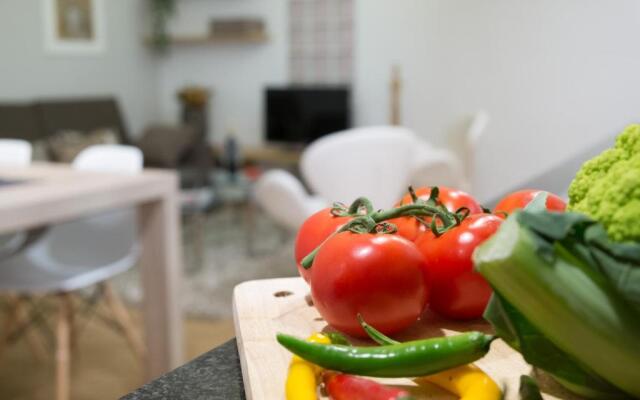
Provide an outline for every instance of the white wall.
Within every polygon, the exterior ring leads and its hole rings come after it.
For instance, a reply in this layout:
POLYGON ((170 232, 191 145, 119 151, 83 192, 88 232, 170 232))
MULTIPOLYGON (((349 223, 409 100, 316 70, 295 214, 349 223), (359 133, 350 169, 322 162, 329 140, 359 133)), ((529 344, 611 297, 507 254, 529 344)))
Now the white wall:
POLYGON ((404 123, 437 144, 448 144, 452 135, 460 131, 471 112, 484 107, 493 120, 477 151, 475 193, 484 200, 561 161, 565 157, 596 142, 603 136, 615 133, 628 123, 640 121, 640 57, 637 28, 640 24, 640 2, 629 0, 606 2, 598 0, 545 0, 529 1, 495 0, 476 1, 466 0, 358 0, 356 12, 356 53, 355 62, 357 123, 362 125, 386 122, 388 113, 387 90, 391 65, 397 61, 402 65, 405 85, 402 108, 404 123))
POLYGON ((62 55, 46 53, 44 49, 43 14, 42 2, 38 0, 1 0, 0 8, 0 101, 29 100, 40 97, 62 97, 92 95, 114 95, 118 98, 129 131, 134 135, 139 134, 145 125, 156 117, 156 82, 154 58, 143 44, 143 33, 147 1, 115 0, 105 0, 106 38, 106 51, 96 55, 62 55))
POLYGON ((178 3, 177 15, 172 19, 171 30, 175 35, 189 35, 206 34, 211 17, 255 16, 265 19, 270 40, 264 44, 227 44, 183 46, 173 46, 170 53, 161 60, 159 68, 160 108, 163 118, 168 121, 177 121, 179 114, 179 106, 175 95, 184 85, 195 84, 208 87, 214 91, 210 106, 210 140, 221 142, 227 134, 229 129, 233 129, 242 143, 259 143, 262 138, 263 90, 266 85, 287 83, 288 77, 288 0, 250 0, 234 1, 212 0, 192 0, 178 3))
MULTIPOLYGON (((606 2, 599 0, 547 0, 525 1, 501 0, 356 0, 354 121, 359 125, 379 124, 388 121, 388 89, 391 64, 400 63, 404 80, 402 111, 404 123, 438 145, 448 145, 461 132, 470 114, 479 108, 487 109, 493 120, 477 150, 475 192, 483 200, 533 175, 640 118, 640 57, 637 28, 640 24, 640 2, 633 0, 606 2)), ((288 2, 284 0, 181 0, 171 28, 175 34, 204 33, 212 16, 259 16, 265 19, 271 40, 265 44, 174 47, 168 56, 156 59, 142 43, 146 1, 106 0, 107 50, 102 55, 74 56, 49 55, 44 52, 41 1, 1 0, 0 9, 0 101, 40 97, 115 94, 120 100, 130 130, 135 134, 158 116, 171 123, 178 118, 177 90, 188 83, 213 87, 210 139, 221 142, 231 126, 244 144, 262 141, 262 99, 264 86, 288 82, 288 2)))

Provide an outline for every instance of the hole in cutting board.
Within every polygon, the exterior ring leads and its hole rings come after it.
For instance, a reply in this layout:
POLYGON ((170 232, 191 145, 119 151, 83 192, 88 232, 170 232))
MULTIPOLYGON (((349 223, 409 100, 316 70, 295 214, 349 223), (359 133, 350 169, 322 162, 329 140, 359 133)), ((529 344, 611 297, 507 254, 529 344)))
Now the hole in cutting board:
POLYGON ((273 293, 274 297, 285 297, 289 296, 293 294, 293 292, 284 290, 286 291, 280 291, 273 293))

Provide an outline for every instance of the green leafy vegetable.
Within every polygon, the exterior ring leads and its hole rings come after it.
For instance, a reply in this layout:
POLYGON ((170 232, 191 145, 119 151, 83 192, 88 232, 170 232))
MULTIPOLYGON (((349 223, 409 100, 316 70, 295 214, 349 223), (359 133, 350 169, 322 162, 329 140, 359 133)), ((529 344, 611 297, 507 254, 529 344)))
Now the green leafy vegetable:
POLYGON ((640 267, 640 244, 610 242, 602 225, 581 214, 526 210, 512 214, 496 234, 476 250, 474 257, 476 268, 493 286, 496 294, 491 301, 484 317, 494 325, 496 333, 515 349, 521 352, 528 362, 548 372, 569 389, 585 397, 610 399, 625 397, 625 393, 640 396, 640 267))
POLYGON ((585 397, 592 398, 612 399, 617 398, 626 398, 626 395, 591 371, 580 366, 580 364, 548 339, 509 303, 498 294, 494 293, 485 312, 484 318, 491 323, 497 335, 513 348, 522 354, 524 358, 528 363, 548 372, 566 386, 571 386, 571 390, 585 397))
POLYGON ((521 400, 543 400, 543 399, 540 393, 538 385, 534 379, 526 375, 522 375, 520 378, 520 383, 519 394, 521 400))
POLYGON ((525 210, 530 211, 541 211, 546 210, 546 204, 548 197, 548 192, 540 192, 526 205, 525 210))
POLYGON ((614 285, 621 295, 627 299, 630 305, 640 313, 640 244, 632 243, 619 243, 609 240, 608 235, 602 225, 579 213, 565 213, 560 215, 546 212, 535 213, 529 212, 523 212, 519 217, 520 221, 540 237, 538 251, 552 263, 557 255, 557 247, 561 246, 568 252, 576 255, 597 273, 603 274, 610 283, 614 285))
POLYGON ((635 124, 628 127, 619 135, 613 148, 607 150, 584 164, 578 172, 569 189, 569 200, 568 209, 584 213, 601 222, 605 227, 611 238, 617 241, 640 241, 640 172, 640 125, 635 124))

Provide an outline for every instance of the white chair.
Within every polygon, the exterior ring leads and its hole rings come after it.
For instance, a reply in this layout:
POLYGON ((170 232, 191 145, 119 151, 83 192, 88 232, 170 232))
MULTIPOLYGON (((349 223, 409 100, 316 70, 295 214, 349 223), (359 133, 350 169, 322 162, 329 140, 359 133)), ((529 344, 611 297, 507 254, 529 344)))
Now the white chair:
MULTIPOLYGON (((312 143, 302 154, 300 168, 302 176, 308 184, 314 195, 307 194, 302 185, 294 176, 283 170, 272 171, 265 173, 256 184, 256 201, 275 220, 293 230, 297 229, 310 214, 336 201, 349 204, 358 197, 367 196, 377 208, 391 207, 407 189, 411 183, 416 172, 422 171, 440 157, 443 152, 433 148, 411 131, 405 128, 389 126, 357 128, 328 135, 312 143)), ((443 171, 450 159, 445 159, 441 163, 443 171)), ((453 160, 449 165, 449 169, 456 170, 453 160)), ((444 184, 434 179, 431 184, 444 184)))
POLYGON ((473 187, 476 153, 479 142, 486 129, 486 128, 490 121, 490 118, 486 111, 480 110, 474 114, 470 122, 469 127, 466 133, 464 143, 465 175, 468 182, 468 187, 466 188, 470 191, 473 187))
POLYGON ((310 215, 319 210, 329 205, 329 202, 317 196, 309 196, 300 181, 287 171, 275 169, 265 172, 253 187, 253 197, 273 220, 280 225, 293 230, 297 229, 301 223, 310 215))
POLYGON ((328 135, 313 142, 302 155, 300 165, 301 174, 313 192, 324 199, 349 203, 361 196, 366 196, 373 202, 374 206, 382 208, 391 206, 408 186, 416 152, 417 135, 405 128, 390 126, 377 126, 353 129, 328 135))
POLYGON ((87 148, 80 152, 73 161, 73 168, 81 171, 110 172, 122 174, 135 174, 140 173, 143 167, 143 157, 142 153, 137 147, 111 144, 95 145, 87 148))
POLYGON ((484 111, 478 111, 472 117, 463 138, 461 152, 464 163, 452 152, 446 149, 431 148, 431 151, 419 152, 421 159, 416 160, 416 166, 414 170, 411 182, 414 187, 429 186, 435 185, 452 187, 471 192, 473 188, 473 173, 475 165, 475 156, 478 143, 489 122, 489 115, 484 111))
POLYGON ((0 139, 0 167, 5 166, 18 167, 27 166, 31 163, 32 155, 32 146, 28 141, 17 139, 0 139))
MULTIPOLYGON (((0 139, 0 167, 22 167, 30 165, 32 157, 32 146, 28 141, 17 139, 0 139)), ((0 234, 0 260, 9 256, 17 251, 28 239, 28 232, 16 232, 18 233, 0 234)))
MULTIPOLYGON (((57 400, 67 399, 69 395, 69 345, 73 330, 73 310, 71 292, 96 285, 112 313, 114 321, 125 334, 131 346, 140 359, 144 358, 144 348, 140 336, 132 326, 129 314, 106 280, 125 271, 135 265, 139 254, 137 239, 135 210, 123 209, 52 226, 41 238, 13 256, 0 262, 0 292, 10 294, 10 311, 14 314, 8 320, 13 320, 15 329, 4 329, 0 339, 0 349, 21 325, 26 325, 28 321, 20 321, 25 299, 37 295, 55 294, 59 302, 57 338, 57 400)), ((142 154, 137 148, 117 145, 99 145, 83 150, 73 162, 73 168, 82 171, 106 171, 110 173, 134 174, 142 171, 142 154)))
MULTIPOLYGON (((467 177, 465 176, 464 169, 460 160, 454 153, 447 149, 429 147, 429 148, 419 152, 415 159, 410 182, 413 187, 434 186, 445 186, 465 190, 469 190, 469 185, 467 177)), ((420 143, 419 146, 423 146, 426 144, 420 143)))

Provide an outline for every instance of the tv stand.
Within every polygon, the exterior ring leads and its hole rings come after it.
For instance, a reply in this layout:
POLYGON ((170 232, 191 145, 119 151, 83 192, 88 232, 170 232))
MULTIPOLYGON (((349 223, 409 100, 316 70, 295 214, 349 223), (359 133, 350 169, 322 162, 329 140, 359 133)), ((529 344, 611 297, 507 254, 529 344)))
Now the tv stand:
POLYGON ((288 169, 297 168, 304 146, 296 144, 280 144, 267 143, 262 145, 244 146, 240 149, 245 163, 271 166, 284 168, 288 169))
MULTIPOLYGON (((268 167, 282 168, 290 170, 296 170, 300 159, 301 154, 305 146, 300 144, 266 143, 258 145, 244 145, 240 144, 239 150, 243 164, 253 164, 268 167)), ((220 159, 223 153, 222 145, 212 144, 212 150, 215 156, 220 159)))

